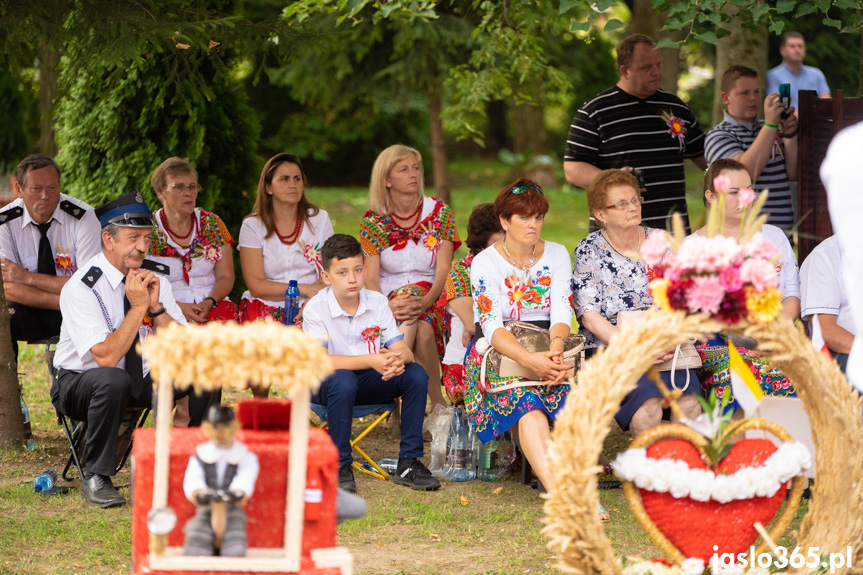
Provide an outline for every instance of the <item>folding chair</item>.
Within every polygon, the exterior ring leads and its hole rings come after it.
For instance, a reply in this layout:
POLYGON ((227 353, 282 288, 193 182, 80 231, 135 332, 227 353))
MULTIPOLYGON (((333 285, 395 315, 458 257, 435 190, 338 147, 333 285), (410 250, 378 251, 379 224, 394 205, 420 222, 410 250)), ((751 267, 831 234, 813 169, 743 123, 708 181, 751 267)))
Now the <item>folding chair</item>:
MULTIPOLYGON (((383 480, 388 480, 389 476, 382 468, 359 447, 358 443, 380 423, 389 416, 395 408, 395 401, 383 404, 371 405, 355 405, 352 414, 352 419, 358 419, 373 414, 379 414, 377 418, 350 442, 352 449, 358 453, 373 469, 368 469, 355 460, 351 466, 358 471, 383 480)), ((310 409, 317 415, 321 422, 320 429, 326 429, 328 425, 328 413, 326 405, 310 404, 310 409)))
MULTIPOLYGON (((63 427, 70 449, 70 455, 67 461, 62 474, 64 481, 71 482, 73 478, 68 474, 74 463, 82 480, 85 476, 84 467, 81 462, 86 459, 86 441, 87 421, 75 421, 55 410, 58 422, 63 427)), ((126 409, 120 424, 120 438, 118 442, 118 447, 123 446, 124 441, 129 441, 123 449, 115 470, 117 473, 121 470, 127 461, 132 449, 132 434, 134 428, 143 426, 150 412, 150 408, 142 408, 132 407, 126 409)), ((56 374, 53 361, 59 336, 54 336, 46 342, 45 352, 46 362, 53 381, 56 374)))

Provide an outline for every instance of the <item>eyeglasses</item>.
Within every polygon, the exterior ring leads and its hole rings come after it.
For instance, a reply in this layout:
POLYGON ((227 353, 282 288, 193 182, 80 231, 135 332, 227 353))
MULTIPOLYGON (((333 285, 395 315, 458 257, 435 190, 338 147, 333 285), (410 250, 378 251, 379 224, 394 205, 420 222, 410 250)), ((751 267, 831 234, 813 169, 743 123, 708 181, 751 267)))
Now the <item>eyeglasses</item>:
POLYGON ((606 209, 611 209, 626 210, 630 204, 634 206, 639 207, 643 204, 644 200, 641 196, 635 196, 632 200, 626 201, 627 200, 622 200, 612 205, 606 206, 606 209))
POLYGON ((166 185, 166 188, 172 189, 176 192, 181 193, 185 192, 187 190, 193 193, 197 191, 204 191, 196 184, 191 184, 187 186, 182 184, 172 184, 170 185, 166 185))
POLYGON ((541 195, 544 195, 542 189, 538 185, 530 184, 522 184, 510 188, 509 193, 514 195, 518 195, 529 192, 531 190, 535 191, 541 195))

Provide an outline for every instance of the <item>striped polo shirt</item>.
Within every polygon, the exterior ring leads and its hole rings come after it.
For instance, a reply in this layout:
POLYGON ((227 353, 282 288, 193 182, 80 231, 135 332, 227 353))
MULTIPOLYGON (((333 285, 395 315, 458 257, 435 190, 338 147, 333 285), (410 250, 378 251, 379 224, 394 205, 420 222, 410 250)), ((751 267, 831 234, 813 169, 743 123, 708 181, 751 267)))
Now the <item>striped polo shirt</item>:
MULTIPOLYGON (((769 190, 768 198, 762 211, 769 214, 767 222, 788 232, 792 229, 794 220, 789 183, 786 171, 784 151, 780 139, 777 135, 768 163, 752 186, 755 191, 769 190)), ((711 129, 706 138, 705 156, 709 164, 718 159, 731 158, 746 151, 750 147, 762 128, 763 121, 757 119, 752 123, 742 123, 734 119, 725 110, 724 121, 711 129)))
MULTIPOLYGON (((563 161, 585 162, 604 170, 629 166, 642 170, 646 187, 642 212, 642 219, 645 225, 657 228, 670 228, 669 215, 675 211, 683 214, 687 231, 689 227, 685 193, 684 159, 703 156, 704 135, 694 114, 676 95, 660 90, 646 99, 637 98, 614 85, 587 102, 578 110, 571 125, 563 161)), ((595 229, 592 216, 590 229, 595 229)))

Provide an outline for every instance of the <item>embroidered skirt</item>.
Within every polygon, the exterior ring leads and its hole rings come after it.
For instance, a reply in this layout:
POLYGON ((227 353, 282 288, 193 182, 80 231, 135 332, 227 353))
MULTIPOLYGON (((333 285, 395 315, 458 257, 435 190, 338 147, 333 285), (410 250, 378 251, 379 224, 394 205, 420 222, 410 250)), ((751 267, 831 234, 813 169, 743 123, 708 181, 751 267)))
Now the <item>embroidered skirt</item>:
POLYGON ((228 299, 225 299, 218 303, 207 316, 208 321, 214 321, 220 323, 224 323, 230 321, 238 321, 239 313, 238 306, 228 299))
MULTIPOLYGON (((495 393, 484 393, 479 389, 479 385, 482 357, 476 350, 475 343, 471 343, 464 365, 465 404, 471 424, 482 442, 487 443, 506 431, 516 424, 522 416, 532 410, 542 409, 552 420, 563 406, 570 387, 565 384, 550 386, 527 387, 515 388, 495 393)), ((486 383, 495 386, 516 382, 519 378, 505 378, 498 376, 496 369, 487 363, 486 372, 486 383)))
MULTIPOLYGON (((709 394, 712 389, 716 389, 717 398, 721 399, 727 394, 730 400, 726 410, 734 410, 740 407, 738 403, 734 398, 730 382, 730 363, 727 344, 719 344, 719 340, 711 340, 696 346, 703 363, 703 367, 699 372, 705 393, 709 394)), ((790 381, 781 371, 772 367, 754 351, 741 347, 736 348, 744 362, 754 375, 765 395, 776 396, 795 396, 796 393, 790 381)))
POLYGON ((465 386, 464 379, 464 364, 442 364, 442 381, 448 398, 454 405, 458 405, 464 401, 465 386))

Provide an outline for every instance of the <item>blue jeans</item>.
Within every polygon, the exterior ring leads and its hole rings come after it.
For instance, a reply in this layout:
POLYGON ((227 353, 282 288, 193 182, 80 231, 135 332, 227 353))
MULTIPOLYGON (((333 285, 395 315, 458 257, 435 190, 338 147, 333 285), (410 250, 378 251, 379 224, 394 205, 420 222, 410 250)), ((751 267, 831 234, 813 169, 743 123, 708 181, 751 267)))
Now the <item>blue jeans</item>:
POLYGON ((384 382, 381 375, 373 369, 355 371, 339 369, 323 381, 318 391, 312 394, 311 403, 327 406, 330 437, 339 451, 339 466, 350 464, 353 460, 350 443, 353 409, 355 405, 372 405, 392 402, 395 398, 401 397, 401 436, 399 458, 418 458, 423 456, 422 428, 428 390, 428 377, 423 367, 415 362, 406 365, 403 374, 384 382))

